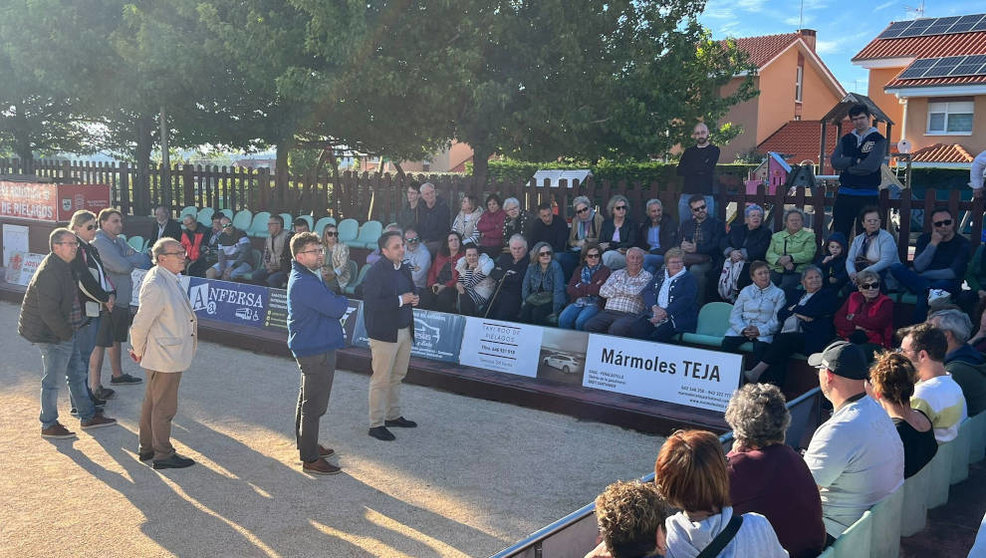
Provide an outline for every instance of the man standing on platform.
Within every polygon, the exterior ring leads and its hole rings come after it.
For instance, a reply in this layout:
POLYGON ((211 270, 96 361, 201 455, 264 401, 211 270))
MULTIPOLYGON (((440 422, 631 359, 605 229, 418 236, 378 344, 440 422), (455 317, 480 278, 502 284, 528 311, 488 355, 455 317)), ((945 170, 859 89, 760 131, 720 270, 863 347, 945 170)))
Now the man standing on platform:
POLYGON ((840 172, 840 184, 832 213, 833 217, 832 231, 843 233, 847 239, 852 238, 856 223, 864 207, 878 204, 881 179, 881 166, 887 150, 887 141, 872 124, 872 118, 867 106, 863 104, 856 104, 848 110, 849 117, 854 127, 852 131, 841 138, 831 158, 832 167, 840 172))
POLYGON ((677 167, 677 175, 683 177, 683 186, 678 205, 678 218, 681 223, 691 217, 689 209, 689 200, 695 195, 704 195, 709 215, 714 215, 715 202, 714 197, 714 173, 720 154, 720 149, 709 142, 709 130, 706 124, 701 122, 695 125, 692 137, 696 140, 696 145, 689 147, 683 152, 677 167))
POLYGON ((334 293, 322 280, 321 269, 325 260, 325 252, 318 235, 308 232, 294 235, 289 243, 293 259, 287 287, 288 309, 288 345, 298 364, 301 374, 301 383, 296 411, 296 441, 302 463, 303 472, 319 475, 338 474, 342 469, 327 462, 325 458, 334 454, 334 450, 319 444, 319 423, 327 408, 336 366, 336 349, 344 347, 344 335, 340 322, 348 308, 348 299, 334 293))
POLYGON ((386 427, 417 427, 416 423, 406 419, 401 415, 399 398, 401 383, 407 372, 414 336, 413 307, 418 305, 419 300, 409 267, 404 261, 404 249, 402 235, 397 231, 384 232, 377 242, 383 256, 367 273, 363 284, 364 302, 364 318, 372 356, 372 376, 370 381, 369 402, 370 436, 383 441, 390 441, 396 438, 386 427))
POLYGON ((420 196, 423 203, 419 202, 416 207, 416 214, 417 218, 416 227, 420 237, 432 256, 436 255, 443 240, 447 237, 451 227, 450 211, 446 202, 437 196, 435 186, 428 181, 420 186, 420 196))
POLYGON ((197 319, 185 291, 180 284, 178 276, 185 268, 187 253, 177 240, 166 237, 156 241, 150 251, 156 264, 146 275, 139 291, 139 306, 130 331, 131 341, 130 358, 145 370, 148 378, 139 425, 139 458, 143 461, 153 459, 152 468, 157 469, 190 467, 194 461, 177 453, 170 440, 172 420, 177 412, 179 383, 183 372, 190 367, 197 345, 197 319))

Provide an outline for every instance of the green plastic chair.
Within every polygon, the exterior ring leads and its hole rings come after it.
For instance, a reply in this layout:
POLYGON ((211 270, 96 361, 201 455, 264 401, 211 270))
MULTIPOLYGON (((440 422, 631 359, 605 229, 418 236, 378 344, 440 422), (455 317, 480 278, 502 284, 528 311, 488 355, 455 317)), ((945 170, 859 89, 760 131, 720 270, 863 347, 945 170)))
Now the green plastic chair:
POLYGON ((899 557, 902 519, 902 509, 905 497, 904 487, 902 486, 871 508, 872 518, 872 532, 870 556, 874 558, 895 558, 899 557))
POLYGON ((138 252, 144 252, 146 245, 146 241, 143 236, 138 235, 134 235, 126 240, 131 247, 138 252))
POLYGON ((332 217, 322 217, 317 221, 311 230, 321 238, 322 233, 327 225, 336 225, 336 220, 332 217))
POLYGON ((232 221, 234 218, 234 214, 232 210, 227 208, 222 208, 218 211, 224 215, 231 219, 232 221))
POLYGON ((937 454, 926 467, 931 469, 930 471, 929 488, 927 494, 927 508, 931 510, 948 502, 951 471, 954 451, 954 444, 950 442, 939 445, 937 454))
POLYGON ((824 553, 819 556, 831 556, 835 558, 850 558, 869 557, 871 552, 873 517, 871 511, 866 511, 857 521, 838 537, 830 549, 833 554, 824 553))
POLYGON ((359 228, 357 221, 353 219, 345 219, 339 223, 337 228, 339 233, 338 242, 352 246, 352 242, 356 240, 359 228))
POLYGON ((711 302, 704 305, 699 312, 697 328, 695 333, 683 333, 682 338, 683 342, 715 347, 720 347, 724 336, 729 328, 729 317, 734 305, 724 302, 711 302))
POLYGON ((179 216, 179 222, 187 215, 191 215, 197 218, 198 211, 199 211, 197 207, 193 206, 187 206, 182 209, 179 216))
MULTIPOLYGON (((345 287, 344 292, 348 294, 355 294, 356 287, 362 283, 367 273, 372 266, 371 264, 364 264, 360 269, 355 281, 353 281, 345 287)), ((356 264, 351 259, 349 263, 356 264)))
POLYGON ((348 268, 349 272, 350 281, 343 289, 344 293, 350 294, 355 291, 355 286, 356 282, 359 278, 358 273, 358 266, 355 261, 351 259, 347 261, 346 267, 348 268), (351 286, 353 290, 349 290, 351 286))
POLYGON ((904 502, 902 507, 901 528, 901 536, 911 536, 923 530, 927 522, 927 505, 931 468, 930 463, 904 482, 904 502))
POLYGON ((290 213, 279 213, 284 222, 283 227, 290 230, 292 228, 293 218, 290 213))
POLYGON ((971 433, 970 454, 969 460, 971 464, 977 463, 986 457, 986 410, 971 418, 973 428, 971 433))
POLYGON ((378 221, 366 221, 359 229, 357 237, 350 246, 353 247, 372 249, 376 248, 378 240, 382 233, 383 229, 383 225, 378 221))
POLYGON ((244 209, 236 213, 236 214, 232 219, 232 223, 234 227, 242 231, 246 232, 249 230, 253 220, 253 215, 251 211, 246 209, 244 209))
POLYGON ((259 238, 266 238, 270 235, 267 230, 267 223, 270 217, 270 212, 262 211, 255 214, 249 229, 247 232, 248 236, 259 238))
POLYGON ((201 224, 208 228, 212 224, 211 220, 214 214, 214 209, 210 207, 200 209, 197 216, 197 221, 201 224))
POLYGON ((955 445, 950 478, 950 484, 955 484, 963 481, 967 479, 969 475, 970 452, 971 438, 973 426, 969 418, 960 424, 958 435, 951 443, 955 445))

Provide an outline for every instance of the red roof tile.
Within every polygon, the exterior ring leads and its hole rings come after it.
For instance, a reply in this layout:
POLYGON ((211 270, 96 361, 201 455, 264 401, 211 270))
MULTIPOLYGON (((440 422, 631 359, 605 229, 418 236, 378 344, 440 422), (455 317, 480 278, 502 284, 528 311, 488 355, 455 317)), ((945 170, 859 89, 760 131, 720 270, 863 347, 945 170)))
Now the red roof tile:
POLYGON ((954 77, 932 78, 910 79, 893 79, 884 86, 884 89, 914 87, 936 86, 953 85, 965 85, 986 84, 986 75, 978 76, 966 76, 954 77))
POLYGON ((735 39, 738 48, 749 53, 751 62, 761 68, 794 41, 802 36, 798 33, 783 34, 740 38, 735 39))
MULTIPOLYGON (((758 146, 758 151, 763 152, 771 151, 792 155, 787 161, 797 164, 808 159, 818 165, 819 152, 821 137, 821 125, 819 121, 800 120, 802 121, 789 121, 765 140, 758 146)), ((825 154, 834 152, 838 138, 838 133, 835 125, 827 124, 825 154)), ((850 128, 844 127, 845 131, 850 128)))
POLYGON ((964 147, 959 144, 953 144, 949 145, 940 143, 917 150, 912 155, 912 162, 933 163, 971 163, 974 158, 964 147))
POLYGON ((986 54, 986 32, 974 32, 945 35, 935 35, 916 37, 885 39, 875 39, 853 57, 852 61, 907 57, 922 58, 928 58, 945 56, 977 54, 986 54))

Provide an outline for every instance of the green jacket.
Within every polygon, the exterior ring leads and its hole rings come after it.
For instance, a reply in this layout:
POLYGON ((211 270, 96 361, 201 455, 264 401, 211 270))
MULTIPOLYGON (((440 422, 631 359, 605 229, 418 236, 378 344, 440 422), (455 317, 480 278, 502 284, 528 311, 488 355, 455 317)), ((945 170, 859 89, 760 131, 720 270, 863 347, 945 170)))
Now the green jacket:
POLYGON ((817 248, 815 233, 810 229, 804 228, 792 235, 786 229, 773 234, 766 255, 766 260, 772 271, 782 273, 787 270, 777 263, 780 256, 790 255, 795 265, 795 271, 800 272, 814 260, 817 248))
POLYGON ((982 258, 985 245, 981 244, 977 249, 970 263, 967 268, 965 279, 972 291, 977 292, 980 290, 986 290, 986 274, 983 274, 982 265, 982 258))

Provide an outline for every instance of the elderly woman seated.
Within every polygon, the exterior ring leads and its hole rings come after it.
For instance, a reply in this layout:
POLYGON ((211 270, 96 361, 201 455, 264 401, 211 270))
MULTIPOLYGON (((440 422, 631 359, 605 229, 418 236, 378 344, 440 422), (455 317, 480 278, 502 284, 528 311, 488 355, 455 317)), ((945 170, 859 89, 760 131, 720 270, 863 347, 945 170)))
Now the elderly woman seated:
POLYGON ((660 450, 655 465, 655 482, 660 492, 671 505, 682 510, 666 520, 668 556, 698 556, 719 533, 723 532, 736 516, 741 516, 741 524, 722 554, 713 554, 719 556, 771 558, 789 556, 780 543, 770 523, 764 516, 754 512, 740 513, 730 505, 730 481, 724 453, 718 437, 710 432, 697 430, 679 431, 670 435, 660 450))
POLYGON ((723 300, 730 302, 734 301, 740 290, 751 283, 750 263, 759 260, 764 260, 771 240, 771 231, 763 225, 764 217, 764 211, 762 207, 756 204, 750 204, 744 211, 744 223, 738 226, 733 225, 723 240, 723 253, 725 260, 719 287, 719 293, 723 300))
POLYGON ((879 354, 870 369, 870 378, 866 385, 866 392, 883 407, 894 422, 904 447, 904 477, 908 478, 919 472, 936 454, 938 447, 931 420, 921 411, 911 407, 910 399, 913 394, 916 372, 909 358, 899 353, 884 352, 879 354))
POLYGON ((474 244, 466 244, 464 251, 464 257, 458 260, 455 267, 457 274, 458 309, 460 314, 470 316, 480 315, 485 309, 495 287, 495 282, 490 276, 495 264, 485 253, 480 253, 479 248, 474 244))
MULTIPOLYGON (((609 330, 611 334, 660 342, 668 341, 676 334, 684 332, 694 332, 697 325, 698 306, 696 301, 698 295, 696 278, 684 267, 684 254, 681 249, 675 248, 665 252, 665 268, 657 273, 642 292, 643 314, 621 319, 614 323, 609 330)), ((636 247, 630 249, 643 260, 643 250, 636 247)))
POLYGON ((881 282, 879 274, 865 270, 856 274, 856 291, 852 292, 833 317, 834 323, 838 337, 862 346, 868 357, 872 358, 875 351, 881 348, 892 348, 894 331, 893 323, 894 303, 889 297, 881 293, 881 282))
POLYGON ((607 205, 608 217, 603 222, 599 240, 600 246, 603 250, 603 263, 613 270, 625 268, 626 264, 625 254, 628 249, 637 244, 637 227, 629 215, 630 210, 629 202, 625 196, 618 194, 611 197, 607 205))
POLYGON ((793 289, 787 292, 786 301, 778 314, 779 332, 764 352, 761 360, 753 368, 743 373, 749 382, 762 381, 782 386, 786 378, 788 360, 794 353, 810 354, 822 351, 834 335, 832 320, 832 315, 836 302, 836 297, 830 289, 823 289, 822 271, 814 266, 808 266, 802 274, 802 290, 793 289))
POLYGON ((573 301, 561 312, 558 318, 558 327, 565 329, 583 330, 586 322, 598 313, 602 308, 603 301, 599 294, 599 290, 609 277, 611 273, 610 269, 601 263, 601 250, 595 242, 584 244, 582 252, 582 265, 576 269, 569 282, 567 288, 568 298, 573 301))
POLYGON ((560 264, 553 259, 553 250, 547 242, 539 242, 531 249, 531 260, 526 272, 522 285, 522 303, 520 317, 521 322, 543 325, 549 325, 552 321, 551 316, 556 318, 563 308, 566 301, 565 282, 560 264))
POLYGON ((802 457, 793 449, 785 444, 785 433, 792 420, 779 387, 768 384, 746 384, 733 394, 725 414, 725 419, 732 429, 735 437, 732 450, 727 456, 730 481, 730 498, 735 513, 755 512, 764 515, 772 525, 782 546, 794 557, 815 557, 820 553, 826 543, 826 533, 822 515, 820 495, 813 477, 802 457))
POLYGON ((804 228, 804 213, 799 209, 793 208, 786 211, 784 217, 785 229, 773 234, 766 255, 766 260, 771 266, 772 281, 786 291, 796 286, 800 274, 807 266, 813 262, 817 249, 815 233, 810 229, 804 228))
POLYGON ((530 230, 534 218, 527 212, 522 209, 517 198, 511 197, 504 200, 503 207, 505 214, 503 225, 503 243, 502 252, 506 253, 510 251, 509 246, 509 241, 514 235, 518 234, 525 238, 530 238, 530 230))
POLYGON ((769 266, 764 261, 755 261, 750 264, 750 276, 753 282, 741 290, 731 311, 729 320, 730 326, 722 341, 722 348, 728 351, 734 351, 747 341, 752 342, 754 358, 759 361, 780 327, 777 317, 785 301, 785 293, 771 282, 769 266))

